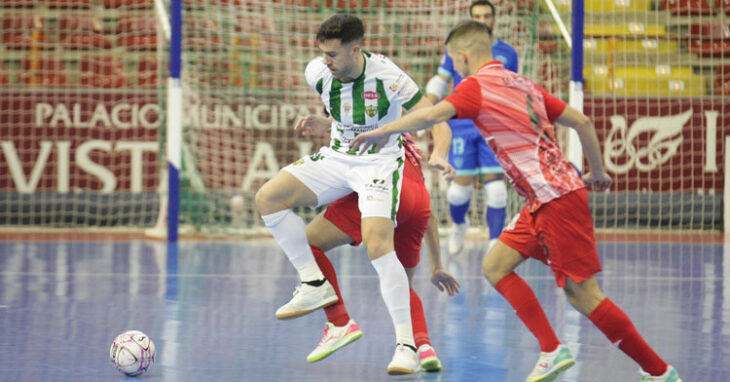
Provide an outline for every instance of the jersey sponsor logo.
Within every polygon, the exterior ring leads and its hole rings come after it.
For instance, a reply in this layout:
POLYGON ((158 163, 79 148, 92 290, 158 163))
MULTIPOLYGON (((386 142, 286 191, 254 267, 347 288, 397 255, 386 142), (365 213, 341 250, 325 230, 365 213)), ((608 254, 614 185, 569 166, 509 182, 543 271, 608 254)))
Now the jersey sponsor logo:
POLYGON ((372 118, 373 117, 377 114, 377 110, 378 111, 376 106, 369 105, 365 107, 365 111, 368 116, 372 118))
POLYGON ((380 94, 374 91, 366 91, 361 94, 364 99, 369 100, 377 100, 379 97, 380 99, 380 94))

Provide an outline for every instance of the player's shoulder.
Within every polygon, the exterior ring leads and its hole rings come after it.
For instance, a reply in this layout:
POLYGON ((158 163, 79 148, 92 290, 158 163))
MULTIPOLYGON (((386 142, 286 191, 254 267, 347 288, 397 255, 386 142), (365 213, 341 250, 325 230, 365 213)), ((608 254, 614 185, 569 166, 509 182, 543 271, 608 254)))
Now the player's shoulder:
POLYGON ((387 77, 388 75, 396 77, 402 73, 404 73, 402 69, 389 58, 383 54, 366 51, 362 51, 367 61, 366 67, 366 71, 379 76, 387 77))
POLYGON ((307 81, 310 86, 314 86, 319 80, 324 78, 331 74, 324 62, 322 57, 318 57, 311 60, 307 65, 305 71, 305 77, 307 81))
POLYGON ((506 42, 498 38, 497 37, 496 42, 494 47, 504 52, 508 52, 516 56, 517 54, 516 49, 512 46, 506 42))

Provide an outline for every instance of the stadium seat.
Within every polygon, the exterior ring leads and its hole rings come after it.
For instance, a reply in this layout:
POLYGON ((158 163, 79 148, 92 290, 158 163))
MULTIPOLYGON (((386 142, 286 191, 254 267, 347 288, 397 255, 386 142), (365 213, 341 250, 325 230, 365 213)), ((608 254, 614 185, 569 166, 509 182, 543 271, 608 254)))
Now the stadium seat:
POLYGON ((691 67, 671 67, 667 65, 661 65, 654 67, 615 67, 612 75, 606 66, 587 67, 584 71, 586 82, 586 91, 598 95, 605 95, 610 94, 624 96, 701 96, 707 94, 707 84, 705 75, 694 74, 691 67))
POLYGON ((45 23, 43 19, 39 14, 21 13, 5 13, 2 19, 2 43, 9 49, 30 49, 32 45, 43 49, 51 47, 49 38, 45 27, 45 23))
POLYGON ((730 56, 730 41, 726 40, 725 41, 711 40, 691 40, 688 46, 688 51, 703 57, 726 57, 730 56))
POLYGON ((103 3, 105 8, 112 8, 135 9, 149 9, 153 8, 154 4, 154 0, 104 0, 103 3))
POLYGON ((690 38, 708 40, 723 40, 730 39, 730 27, 728 24, 720 23, 693 23, 689 28, 690 38))
POLYGON ((714 85, 715 94, 720 95, 730 95, 730 65, 721 65, 717 67, 714 85))
POLYGON ((651 0, 585 0, 584 6, 586 12, 620 12, 624 11, 628 12, 643 11, 649 11, 651 8, 651 0))
POLYGON ((20 83, 32 86, 55 87, 63 87, 68 84, 68 80, 65 71, 64 61, 57 57, 47 56, 42 56, 35 58, 27 57, 21 60, 20 69, 20 83))
POLYGON ((58 23, 59 37, 59 41, 68 49, 109 49, 112 45, 110 40, 103 34, 104 30, 102 19, 100 17, 91 15, 64 15, 60 16, 58 23))
POLYGON ((0 7, 3 8, 34 8, 36 4, 37 1, 33 0, 0 0, 0 7))
POLYGON ((714 13, 714 9, 709 4, 706 0, 661 0, 661 9, 668 11, 673 15, 680 15, 684 16, 691 15, 710 15, 714 13))
POLYGON ((110 88, 116 88, 125 87, 129 85, 124 73, 124 67, 120 57, 116 56, 94 56, 92 57, 86 56, 81 58, 79 65, 79 81, 81 85, 89 87, 110 88))
POLYGON ((184 18, 183 24, 183 28, 187 31, 183 43, 186 48, 193 50, 221 50, 226 48, 222 42, 220 25, 216 21, 208 19, 195 15, 191 15, 184 18))
POLYGON ((53 9, 90 9, 94 4, 94 0, 45 0, 47 7, 53 9))
POLYGON ((718 0, 719 2, 719 6, 721 11, 724 11, 725 14, 730 15, 730 0, 718 0))
POLYGON ((1 60, 0 63, 0 86, 4 86, 9 84, 9 80, 3 65, 1 60))
POLYGON ((646 24, 638 22, 630 22, 632 23, 610 24, 585 24, 584 31, 585 36, 604 37, 618 36, 625 37, 662 37, 667 35, 666 26, 658 24, 646 24))
POLYGON ((679 51, 679 45, 678 41, 648 38, 649 39, 615 39, 613 40, 601 38, 586 38, 584 41, 584 49, 586 53, 605 53, 611 51, 615 52, 634 53, 675 53, 679 51))
POLYGON ((142 57, 139 61, 137 67, 138 82, 138 86, 145 88, 157 88, 158 84, 158 61, 156 57, 142 57))
POLYGON ((125 47, 130 50, 155 50, 157 47, 157 18, 153 15, 142 15, 136 14, 134 15, 123 15, 119 17, 116 29, 117 39, 117 44, 125 47))

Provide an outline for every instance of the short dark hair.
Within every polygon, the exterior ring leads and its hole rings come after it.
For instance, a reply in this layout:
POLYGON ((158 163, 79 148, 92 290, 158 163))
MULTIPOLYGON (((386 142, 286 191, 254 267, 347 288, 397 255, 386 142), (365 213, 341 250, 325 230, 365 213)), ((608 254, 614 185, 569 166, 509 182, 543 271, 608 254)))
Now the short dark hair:
POLYGON ((318 42, 322 42, 329 39, 339 39, 343 45, 344 44, 354 41, 362 41, 364 34, 364 26, 362 21, 356 16, 349 14, 336 14, 325 21, 321 24, 316 36, 318 42))
POLYGON ((495 7, 490 1, 486 0, 475 0, 470 6, 469 11, 469 15, 472 16, 472 11, 474 7, 479 6, 488 6, 491 8, 493 16, 494 15, 496 15, 496 11, 495 7))
POLYGON ((491 40, 492 36, 492 30, 486 24, 472 20, 463 20, 456 25, 449 33, 445 41, 444 45, 448 44, 454 39, 462 37, 462 36, 476 32, 481 32, 487 35, 491 40))

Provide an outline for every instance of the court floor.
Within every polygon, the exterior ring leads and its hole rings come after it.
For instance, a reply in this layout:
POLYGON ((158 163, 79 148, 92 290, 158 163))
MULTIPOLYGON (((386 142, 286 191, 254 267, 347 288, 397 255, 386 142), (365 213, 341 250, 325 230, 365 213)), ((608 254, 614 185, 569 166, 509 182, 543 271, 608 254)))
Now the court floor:
MULTIPOLYGON (((360 324, 365 336, 321 362, 309 364, 304 360, 321 338, 325 315, 318 311, 295 320, 277 321, 273 312, 289 299, 297 280, 295 272, 273 240, 229 241, 182 241, 176 246, 133 238, 126 239, 71 236, 35 239, 11 234, 0 237, 0 381, 103 381, 126 380, 109 362, 109 347, 115 335, 129 329, 142 330, 153 338, 157 346, 157 360, 150 372, 135 380, 169 381, 523 381, 535 363, 540 348, 506 302, 482 277, 479 268, 485 242, 470 241, 461 256, 444 259, 445 265, 462 283, 461 293, 453 298, 439 292, 428 280, 428 257, 424 257, 414 285, 424 303, 432 342, 444 365, 444 371, 392 378, 385 373, 393 351, 394 332, 380 295, 375 272, 361 248, 341 248, 329 254, 340 276, 340 283, 350 314, 360 324)), ((685 382, 720 382, 730 380, 730 250, 719 236, 658 236, 646 238, 619 235, 598 241, 604 267, 599 279, 606 294, 627 312, 640 331, 657 352, 677 368, 685 382)), ((638 381, 637 366, 569 305, 545 265, 529 260, 517 270, 534 289, 561 340, 571 347, 578 364, 557 380, 589 382, 638 381)))

